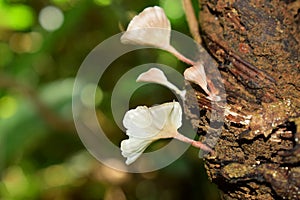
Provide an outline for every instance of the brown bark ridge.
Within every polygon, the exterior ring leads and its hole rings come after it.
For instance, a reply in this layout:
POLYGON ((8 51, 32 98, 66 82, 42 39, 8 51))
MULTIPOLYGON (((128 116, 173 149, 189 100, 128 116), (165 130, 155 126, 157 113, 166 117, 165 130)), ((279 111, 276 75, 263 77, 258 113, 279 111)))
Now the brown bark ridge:
POLYGON ((210 146, 215 138, 214 152, 204 156, 208 175, 212 182, 216 183, 222 192, 222 199, 300 199, 300 61, 300 1, 286 0, 199 0, 201 8, 199 18, 205 47, 218 63, 222 80, 214 80, 210 75, 209 62, 205 66, 208 76, 218 91, 218 82, 222 81, 226 91, 223 102, 217 102, 213 113, 211 108, 213 103, 206 100, 200 89, 196 93, 201 113, 200 119, 192 119, 194 124, 198 126, 199 134, 210 132, 201 139, 210 146), (213 114, 215 116, 213 123, 210 119, 213 114), (222 130, 218 134, 217 130, 222 130))

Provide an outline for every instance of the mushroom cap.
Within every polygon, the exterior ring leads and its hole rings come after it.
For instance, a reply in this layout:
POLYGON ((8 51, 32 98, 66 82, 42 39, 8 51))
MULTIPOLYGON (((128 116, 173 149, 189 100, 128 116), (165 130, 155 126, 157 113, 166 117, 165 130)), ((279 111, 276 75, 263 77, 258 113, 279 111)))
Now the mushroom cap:
POLYGON ((133 18, 129 24, 126 31, 121 38, 121 42, 125 44, 144 45, 152 46, 164 49, 170 45, 170 41, 171 27, 170 22, 167 17, 164 11, 161 7, 156 6, 152 7, 149 7, 145 9, 138 15, 133 18))

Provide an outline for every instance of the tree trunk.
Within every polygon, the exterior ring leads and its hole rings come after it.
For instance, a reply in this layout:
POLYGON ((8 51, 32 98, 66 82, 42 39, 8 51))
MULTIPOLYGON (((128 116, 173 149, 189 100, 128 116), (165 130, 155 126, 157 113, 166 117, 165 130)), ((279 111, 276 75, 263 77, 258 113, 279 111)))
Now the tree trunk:
MULTIPOLYGON (((200 25, 205 47, 218 63, 226 93, 226 101, 216 113, 212 113, 203 97, 202 92, 197 92, 202 115, 198 120, 199 134, 217 128, 211 126, 212 122, 208 119, 212 114, 219 115, 222 133, 213 135, 218 141, 214 146, 215 152, 205 156, 207 172, 211 181, 218 185, 224 199, 300 199, 300 70, 299 58, 300 40, 300 1, 286 0, 200 0, 200 25)), ((203 137, 203 141, 209 144, 208 134, 203 137)), ((209 66, 205 66, 209 77, 209 66)))

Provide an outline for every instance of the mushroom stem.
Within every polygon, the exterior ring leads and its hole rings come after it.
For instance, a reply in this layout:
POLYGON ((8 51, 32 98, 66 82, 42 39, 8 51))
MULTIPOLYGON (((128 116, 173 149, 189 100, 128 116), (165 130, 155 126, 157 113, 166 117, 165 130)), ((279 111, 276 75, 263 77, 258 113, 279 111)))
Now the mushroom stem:
POLYGON ((195 65, 195 62, 187 58, 175 49, 173 46, 169 45, 165 50, 171 53, 172 54, 180 60, 190 65, 195 65))
POLYGON ((179 90, 175 85, 170 82, 166 82, 165 85, 172 90, 181 97, 182 100, 185 101, 185 97, 186 91, 184 90, 179 90))
POLYGON ((203 150, 209 152, 213 152, 213 150, 211 148, 199 141, 196 141, 185 136, 179 133, 177 133, 174 138, 183 142, 188 143, 195 147, 203 150))

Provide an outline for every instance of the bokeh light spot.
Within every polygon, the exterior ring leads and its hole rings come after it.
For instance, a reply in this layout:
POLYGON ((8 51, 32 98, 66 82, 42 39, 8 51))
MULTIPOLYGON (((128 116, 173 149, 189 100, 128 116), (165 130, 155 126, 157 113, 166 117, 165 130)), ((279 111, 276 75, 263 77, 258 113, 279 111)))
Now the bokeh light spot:
POLYGON ((184 11, 182 6, 181 1, 177 0, 160 0, 160 4, 161 6, 164 10, 167 16, 171 19, 175 20, 180 18, 184 15, 184 11))
POLYGON ((95 4, 102 6, 107 6, 111 4, 111 0, 94 0, 95 4))
POLYGON ((1 98, 0 99, 0 118, 8 118, 12 116, 16 113, 17 109, 17 102, 15 98, 9 96, 5 96, 1 98))
POLYGON ((46 186, 51 188, 52 187, 56 187, 68 184, 70 182, 69 177, 67 171, 67 170, 64 166, 60 165, 54 165, 49 167, 45 170, 45 172, 44 177, 46 186))
POLYGON ((39 50, 42 44, 43 38, 41 34, 37 32, 33 32, 29 33, 16 33, 11 36, 9 42, 10 49, 17 53, 33 53, 39 50))
POLYGON ((23 169, 18 166, 13 166, 9 168, 8 168, 5 174, 4 175, 3 182, 8 192, 10 197, 13 197, 10 199, 19 199, 15 197, 22 196, 29 188, 29 184, 28 180, 25 175, 23 169))
POLYGON ((105 195, 104 200, 125 200, 127 199, 123 191, 120 187, 112 187, 108 189, 105 195))
POLYGON ((62 11, 58 8, 54 6, 48 6, 44 8, 43 8, 40 13, 39 16, 39 21, 42 27, 46 30, 52 32, 50 31, 54 31, 58 29, 62 26, 64 20, 64 16, 62 11))
POLYGON ((35 52, 39 51, 42 46, 43 42, 43 38, 42 34, 41 34, 38 32, 32 32, 30 33, 29 34, 29 35, 31 39, 32 42, 30 48, 29 52, 31 53, 35 53, 35 52))
POLYGON ((24 30, 29 28, 33 25, 34 21, 33 10, 28 6, 24 5, 20 5, 10 6, 3 4, 4 5, 0 5, 0 18, 1 18, 0 22, 0 26, 11 29, 16 30, 24 30))

